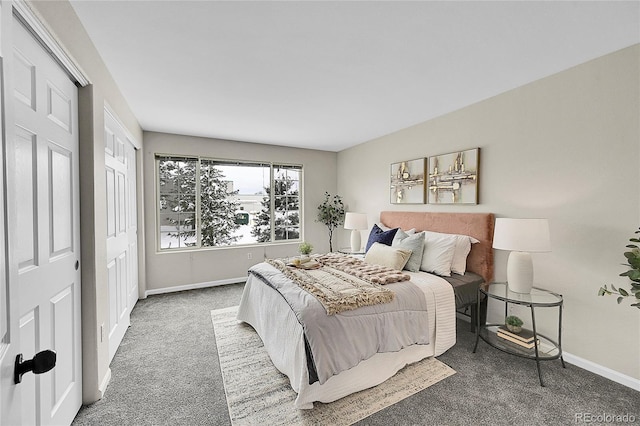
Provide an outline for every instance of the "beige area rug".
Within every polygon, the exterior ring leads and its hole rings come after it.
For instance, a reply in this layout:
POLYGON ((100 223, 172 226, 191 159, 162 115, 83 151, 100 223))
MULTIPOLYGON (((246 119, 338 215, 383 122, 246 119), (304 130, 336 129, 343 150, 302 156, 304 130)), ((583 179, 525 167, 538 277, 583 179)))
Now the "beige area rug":
POLYGON ((251 326, 236 321, 237 307, 211 311, 212 318, 230 417, 233 425, 350 425, 408 397, 455 373, 453 369, 434 358, 429 358, 408 366, 401 370, 394 376, 378 386, 351 395, 329 404, 315 403, 313 410, 299 410, 292 406, 297 395, 290 387, 288 378, 274 367, 266 351, 260 338, 251 326))

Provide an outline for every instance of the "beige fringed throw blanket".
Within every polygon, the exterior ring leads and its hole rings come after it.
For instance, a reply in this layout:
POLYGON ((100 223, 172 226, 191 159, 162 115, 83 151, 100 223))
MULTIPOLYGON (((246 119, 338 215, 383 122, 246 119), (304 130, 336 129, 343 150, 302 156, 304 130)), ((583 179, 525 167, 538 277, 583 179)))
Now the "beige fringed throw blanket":
POLYGON ((388 284, 398 282, 406 281, 410 280, 410 275, 388 267, 366 263, 362 260, 346 255, 338 253, 329 253, 315 258, 321 264, 331 267, 360 278, 375 284, 388 284))
POLYGON ((282 260, 276 259, 265 261, 276 268, 300 287, 315 296, 318 301, 323 305, 328 315, 332 315, 344 311, 356 309, 360 307, 391 302, 394 298, 394 293, 390 290, 385 288, 380 284, 385 284, 409 280, 410 276, 401 272, 382 266, 367 264, 361 260, 340 254, 331 253, 313 258, 323 266, 317 269, 301 269, 289 266, 282 260))

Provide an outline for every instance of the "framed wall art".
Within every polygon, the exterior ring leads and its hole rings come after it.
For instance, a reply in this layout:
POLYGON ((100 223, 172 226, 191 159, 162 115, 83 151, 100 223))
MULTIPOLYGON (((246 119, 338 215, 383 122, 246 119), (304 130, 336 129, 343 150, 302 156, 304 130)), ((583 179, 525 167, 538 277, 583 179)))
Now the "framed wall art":
POLYGON ((390 187, 390 204, 425 204, 425 182, 426 158, 418 159, 400 162, 391 164, 390 187))
POLYGON ((428 169, 427 202, 431 204, 478 204, 478 192, 479 148, 433 156, 428 158, 428 169))

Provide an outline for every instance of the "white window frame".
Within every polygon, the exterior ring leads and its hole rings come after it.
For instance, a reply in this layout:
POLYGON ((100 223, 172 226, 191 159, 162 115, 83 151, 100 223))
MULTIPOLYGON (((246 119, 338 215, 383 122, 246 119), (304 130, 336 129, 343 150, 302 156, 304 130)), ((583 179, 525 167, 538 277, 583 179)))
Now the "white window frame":
POLYGON ((213 250, 246 247, 299 243, 303 241, 303 225, 304 221, 303 194, 304 169, 302 164, 297 164, 281 162, 272 162, 222 159, 203 156, 165 154, 155 153, 154 158, 154 174, 156 190, 156 200, 155 204, 156 216, 156 252, 161 253, 170 253, 186 251, 213 250), (222 164, 237 165, 261 165, 270 168, 269 186, 271 193, 267 194, 270 200, 270 230, 271 234, 270 241, 245 244, 235 244, 220 246, 201 246, 201 214, 200 185, 196 184, 195 192, 195 227, 196 245, 192 247, 161 248, 160 187, 160 161, 164 158, 176 158, 197 160, 195 182, 200 182, 201 160, 214 161, 222 164), (274 169, 279 167, 299 170, 300 176, 298 183, 299 227, 299 237, 295 239, 275 240, 275 197, 274 193, 275 183, 275 174, 274 169))

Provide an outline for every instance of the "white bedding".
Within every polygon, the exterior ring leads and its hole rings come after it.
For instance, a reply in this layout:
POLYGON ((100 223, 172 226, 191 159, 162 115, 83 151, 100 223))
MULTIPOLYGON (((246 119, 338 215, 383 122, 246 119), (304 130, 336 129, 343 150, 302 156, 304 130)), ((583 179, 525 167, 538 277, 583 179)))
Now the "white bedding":
POLYGON ((442 278, 424 272, 410 273, 412 282, 422 290, 427 301, 431 344, 406 347, 398 352, 379 353, 368 359, 360 362, 357 366, 332 377, 322 385, 318 382, 309 384, 305 347, 302 327, 290 307, 281 295, 250 274, 242 296, 237 319, 252 325, 261 338, 272 361, 278 370, 288 376, 292 387, 298 394, 295 404, 296 408, 311 409, 315 401, 328 403, 355 392, 372 387, 385 381, 406 365, 430 356, 440 355, 455 344, 456 338, 455 315, 455 299, 452 286, 442 278))

